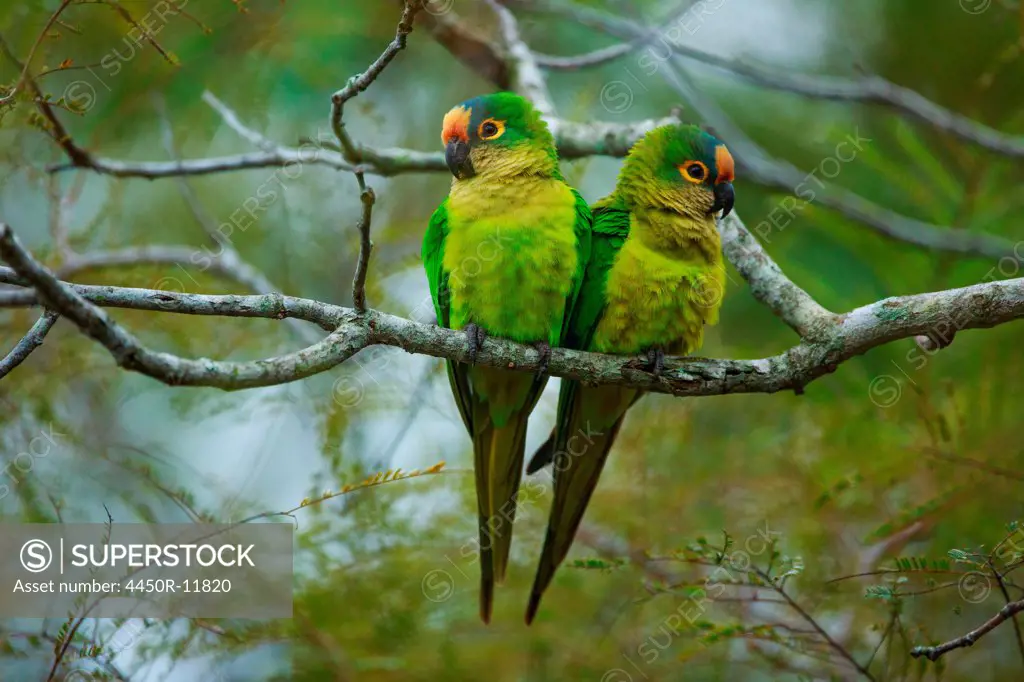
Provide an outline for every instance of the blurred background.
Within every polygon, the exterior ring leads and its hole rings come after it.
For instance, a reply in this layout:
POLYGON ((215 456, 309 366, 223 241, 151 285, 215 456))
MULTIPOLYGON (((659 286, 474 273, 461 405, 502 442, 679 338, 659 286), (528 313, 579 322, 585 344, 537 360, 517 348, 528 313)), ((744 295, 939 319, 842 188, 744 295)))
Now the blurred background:
MULTIPOLYGON (((1012 622, 935 663, 909 657, 910 648, 960 637, 1024 591, 993 580, 985 557, 1003 540, 999 567, 1019 562, 1022 464, 1021 322, 958 334, 952 346, 931 355, 904 339, 849 361, 799 394, 743 395, 693 399, 647 396, 630 414, 587 515, 585 527, 532 628, 521 623, 550 502, 547 473, 526 480, 508 583, 498 592, 491 626, 478 622, 471 450, 438 359, 372 347, 330 372, 297 383, 238 392, 172 387, 116 367, 108 352, 61 319, 39 350, 0 383, 0 464, 7 464, 42 432, 53 434, 46 453, 8 472, 0 509, 3 522, 105 521, 105 504, 116 522, 233 521, 258 512, 285 510, 388 469, 425 469, 445 460, 442 473, 355 491, 297 511, 295 618, 290 621, 86 621, 77 646, 123 634, 99 655, 63 661, 52 680, 79 669, 102 679, 156 680, 689 680, 858 679, 842 648, 878 679, 1006 680, 1020 678, 1024 646, 1012 622), (750 565, 786 577, 784 589, 803 615, 770 589, 752 590, 750 565), (693 618, 694 595, 717 566, 740 585, 719 585, 693 618)), ((553 101, 563 119, 622 123, 665 116, 679 106, 683 120, 710 125, 738 153, 737 211, 787 275, 829 309, 840 313, 884 298, 1021 276, 1024 164, 877 105, 821 99, 769 89, 691 59, 680 62, 699 96, 690 102, 665 84, 666 42, 657 42, 591 68, 548 72, 553 101), (1003 237, 1018 252, 961 254, 890 239, 844 212, 803 197, 794 216, 779 211, 795 194, 786 165, 896 213, 948 229, 1003 237), (744 154, 770 164, 744 177, 744 154)), ((198 159, 257 151, 202 96, 207 90, 245 126, 278 145, 330 139, 329 96, 377 57, 394 34, 402 3, 259 0, 191 0, 167 15, 165 2, 72 2, 41 40, 30 65, 41 87, 77 144, 101 157, 123 161, 198 159), (124 13, 147 22, 153 41, 133 41, 124 13)), ((260 288, 350 306, 360 195, 353 175, 312 163, 152 181, 77 170, 48 175, 46 166, 67 161, 28 97, 0 105, 0 215, 39 259, 70 281, 196 293, 249 293, 260 288), (254 196, 261 210, 220 244, 209 236, 254 196), (174 246, 176 258, 119 257, 126 247, 174 246), (242 274, 210 265, 232 254, 251 267, 242 274)), ((604 1, 586 6, 650 25, 663 39, 784 74, 879 75, 1006 134, 1024 134, 1024 3, 1008 0, 705 0, 701 3, 604 1)), ((427 29, 455 19, 502 51, 493 11, 478 0, 432 0, 394 63, 346 109, 347 130, 362 144, 437 152, 440 121, 450 106, 496 87, 450 54, 427 29)), ((418 254, 425 224, 451 183, 447 172, 366 177, 377 196, 367 294, 370 307, 422 321, 427 289, 418 254)), ((298 350, 321 333, 302 323, 111 310, 112 315, 150 347, 187 357, 251 360, 298 350)), ((720 323, 707 333, 702 356, 735 359, 773 356, 798 342, 731 270, 720 323)), ((0 621, 0 680, 47 680, 61 622, 0 621)), ((579 21, 512 2, 523 38, 538 53, 571 57, 618 42, 579 21)), ((59 1, 3 2, 0 32, 15 56, 24 61, 59 1)), ((591 157, 562 164, 568 179, 591 202, 611 191, 620 160, 591 157)), ((0 309, 0 348, 6 354, 36 321, 38 310, 0 309)), ((558 381, 552 380, 534 415, 529 444, 539 443, 553 422, 558 381)), ((0 54, 0 83, 7 92, 19 81, 19 66, 0 54)))

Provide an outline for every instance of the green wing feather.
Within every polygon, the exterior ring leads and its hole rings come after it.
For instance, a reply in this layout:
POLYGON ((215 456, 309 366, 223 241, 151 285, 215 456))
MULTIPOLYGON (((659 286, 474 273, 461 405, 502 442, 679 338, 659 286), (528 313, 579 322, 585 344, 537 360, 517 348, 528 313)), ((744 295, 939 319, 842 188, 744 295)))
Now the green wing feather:
POLYGON ((429 288, 439 326, 448 327, 449 302, 447 295, 447 285, 448 275, 444 270, 443 266, 445 239, 448 232, 448 199, 446 198, 432 214, 424 238, 421 251, 421 256, 427 276, 429 288))
POLYGON ((576 190, 571 189, 575 202, 575 211, 576 219, 574 225, 577 247, 577 269, 573 276, 571 292, 567 301, 560 339, 560 347, 577 348, 577 346, 568 345, 568 341, 571 336, 573 311, 575 310, 585 282, 587 268, 591 258, 594 241, 592 236, 594 219, 590 208, 584 199, 576 190))
MULTIPOLYGON (((443 266, 445 242, 448 232, 447 197, 432 214, 424 238, 421 251, 421 256, 427 276, 430 293, 437 318, 437 324, 442 327, 449 328, 449 302, 448 275, 443 266)), ((460 415, 468 431, 473 434, 472 418, 471 393, 466 366, 447 361, 447 373, 460 415)))
POLYGON ((608 274, 620 249, 628 236, 630 225, 630 213, 623 207, 599 207, 593 213, 593 222, 591 248, 579 294, 571 316, 566 339, 569 348, 587 349, 605 306, 605 288, 608 274))
MULTIPOLYGON (((564 466, 556 465, 554 475, 554 497, 546 536, 526 615, 528 625, 535 616, 543 593, 568 552, 628 407, 635 399, 637 392, 620 390, 615 387, 584 388, 577 381, 563 381, 560 392, 556 428, 549 439, 534 455, 527 470, 530 474, 551 461, 556 453, 566 453, 564 466), (593 414, 601 415, 600 432, 593 428, 590 419, 593 414), (586 444, 580 452, 571 445, 580 434, 586 444)), ((566 346, 587 350, 605 307, 605 290, 608 274, 629 232, 630 216, 626 208, 600 207, 594 211, 592 251, 568 329, 566 346)))
MULTIPOLYGON (((562 346, 568 348, 586 350, 601 318, 605 305, 605 288, 608 274, 620 249, 628 236, 630 225, 630 215, 627 209, 621 206, 599 206, 594 211, 590 254, 572 312, 567 318, 562 346)), ((534 454, 527 467, 527 474, 533 474, 551 462, 553 455, 557 450, 555 446, 555 432, 534 454)), ((571 398, 577 382, 563 381, 559 397, 558 414, 563 416, 571 398)))

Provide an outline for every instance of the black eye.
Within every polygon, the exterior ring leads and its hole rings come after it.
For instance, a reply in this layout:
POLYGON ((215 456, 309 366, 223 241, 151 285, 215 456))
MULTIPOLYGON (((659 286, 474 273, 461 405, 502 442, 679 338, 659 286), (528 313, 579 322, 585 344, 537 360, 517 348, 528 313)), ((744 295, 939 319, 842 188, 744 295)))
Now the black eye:
POLYGON ((704 179, 705 175, 705 170, 703 166, 699 164, 691 164, 686 169, 688 174, 692 179, 700 181, 704 179))
POLYGON ((480 129, 481 136, 485 138, 490 138, 496 135, 498 131, 498 128, 496 124, 492 122, 485 122, 480 129))

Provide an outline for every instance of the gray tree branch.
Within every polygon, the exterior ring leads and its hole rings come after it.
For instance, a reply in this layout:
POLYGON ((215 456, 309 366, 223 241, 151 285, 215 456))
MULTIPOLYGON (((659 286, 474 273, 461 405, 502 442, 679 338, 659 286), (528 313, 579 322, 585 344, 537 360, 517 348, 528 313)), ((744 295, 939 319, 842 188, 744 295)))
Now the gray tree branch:
MULTIPOLYGON (((538 65, 533 53, 520 36, 518 23, 512 12, 503 6, 496 0, 485 0, 497 16, 502 36, 510 63, 510 69, 513 76, 512 88, 521 95, 531 100, 539 113, 549 122, 549 126, 556 125, 555 117, 556 111, 545 78, 538 65)), ((554 127, 551 132, 557 132, 554 127)))
MULTIPOLYGON (((276 146, 273 150, 199 159, 186 159, 178 161, 126 161, 91 155, 81 163, 63 163, 48 167, 48 172, 59 173, 74 169, 83 169, 115 177, 153 179, 204 175, 253 169, 286 167, 294 165, 311 164, 344 171, 360 170, 368 174, 386 177, 415 172, 448 172, 442 153, 399 148, 375 148, 364 145, 359 146, 361 161, 356 165, 346 162, 342 155, 321 142, 307 141, 298 147, 276 146)), ((635 141, 654 128, 679 121, 677 117, 670 116, 624 124, 605 122, 578 123, 556 118, 549 120, 555 136, 561 158, 572 160, 597 155, 623 157, 635 141)))
POLYGON ((822 334, 822 330, 835 322, 837 316, 820 305, 805 291, 789 279, 767 253, 756 239, 745 227, 737 213, 733 212, 719 223, 724 254, 747 282, 752 295, 803 338, 816 339, 822 334))
MULTIPOLYGON (((682 57, 720 69, 762 87, 788 92, 815 99, 882 105, 943 131, 996 153, 1012 157, 1024 157, 1024 136, 1007 134, 943 107, 915 91, 874 75, 849 78, 803 74, 780 70, 743 60, 715 55, 673 40, 667 46, 682 57)), ((635 41, 616 44, 582 55, 563 57, 537 54, 537 62, 543 68, 553 70, 575 70, 600 65, 633 52, 643 44, 635 41)), ((536 8, 536 3, 527 1, 524 6, 536 8)))
MULTIPOLYGON (((850 191, 827 184, 787 162, 771 158, 722 112, 715 103, 691 83, 681 59, 682 49, 677 41, 672 41, 673 56, 670 60, 660 63, 657 72, 672 88, 688 101, 704 120, 726 139, 746 178, 763 185, 795 194, 804 189, 802 196, 811 196, 809 200, 837 211, 887 237, 931 249, 998 259, 1012 253, 1013 243, 1001 237, 936 225, 905 216, 880 206, 850 191)), ((662 37, 655 29, 607 12, 574 4, 554 3, 543 0, 505 0, 528 8, 567 17, 618 38, 647 45, 662 37)))
POLYGON ((4 358, 0 359, 0 380, 6 376, 19 365, 37 348, 42 345, 45 338, 59 317, 57 313, 46 309, 37 321, 28 332, 4 358))
POLYGON ((496 87, 505 90, 511 87, 511 73, 505 57, 495 49, 494 41, 479 32, 449 7, 443 12, 424 12, 417 15, 416 21, 427 29, 433 38, 457 60, 488 82, 494 83, 496 87))
MULTIPOLYGON (((466 362, 466 339, 460 332, 415 322, 373 310, 360 314, 348 308, 277 295, 251 296, 206 296, 113 287, 95 287, 62 283, 32 258, 5 224, 0 229, 0 255, 14 270, 0 269, 0 282, 33 287, 36 291, 0 292, 0 307, 44 305, 62 314, 109 350, 119 365, 173 385, 211 386, 231 390, 278 384, 305 378, 339 365, 361 349, 377 343, 402 348, 408 352, 466 362), (189 314, 272 318, 297 317, 334 330, 325 340, 294 353, 252 362, 227 362, 185 359, 147 349, 136 338, 116 324, 97 305, 189 314)), ((984 328, 1024 318, 1024 279, 1014 279, 933 293, 885 299, 838 316, 811 314, 813 335, 777 356, 754 360, 713 360, 698 358, 669 358, 664 375, 656 376, 648 371, 646 359, 555 349, 548 363, 549 374, 597 384, 613 384, 682 396, 701 396, 734 393, 770 393, 789 389, 798 390, 819 377, 834 371, 840 363, 885 343, 925 333, 939 326, 959 329, 984 328)), ((477 364, 535 373, 541 366, 538 350, 498 338, 487 338, 477 357, 477 364)), ((753 250, 744 263, 754 280, 765 285, 784 277, 771 262, 753 250)), ((802 319, 806 316, 791 309, 805 303, 795 285, 791 295, 773 299, 783 319, 802 319)))
POLYGON ((934 662, 943 655, 955 649, 973 646, 979 639, 1002 623, 1012 618, 1018 613, 1024 610, 1024 599, 1006 604, 992 617, 980 626, 962 636, 939 645, 929 647, 919 646, 912 649, 910 653, 912 657, 917 658, 923 656, 934 662))

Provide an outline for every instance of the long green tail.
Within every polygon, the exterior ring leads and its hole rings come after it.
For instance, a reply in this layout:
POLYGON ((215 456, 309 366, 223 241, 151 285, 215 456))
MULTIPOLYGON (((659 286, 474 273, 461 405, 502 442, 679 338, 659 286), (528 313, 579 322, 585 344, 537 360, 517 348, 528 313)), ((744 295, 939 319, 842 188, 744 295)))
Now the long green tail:
POLYGON ((477 497, 481 571, 480 616, 486 624, 491 618, 495 583, 503 583, 509 559, 519 489, 525 456, 525 441, 529 416, 547 379, 483 367, 474 367, 469 371, 474 391, 471 403, 474 451, 474 463, 477 497))
POLYGON ((486 420, 487 426, 478 432, 474 440, 474 454, 477 494, 481 571, 480 614, 485 624, 491 620, 494 584, 503 582, 508 564, 516 506, 516 498, 520 483, 525 452, 525 439, 529 410, 515 416, 506 426, 499 428, 486 420))
POLYGON ((568 387, 568 393, 560 402, 558 429, 554 437, 542 445, 531 461, 531 469, 537 461, 541 466, 549 460, 554 467, 554 494, 546 536, 525 618, 527 625, 532 622, 538 610, 542 596, 549 585, 557 569, 568 553, 628 408, 639 397, 636 391, 612 387, 584 388, 577 385, 568 387))

